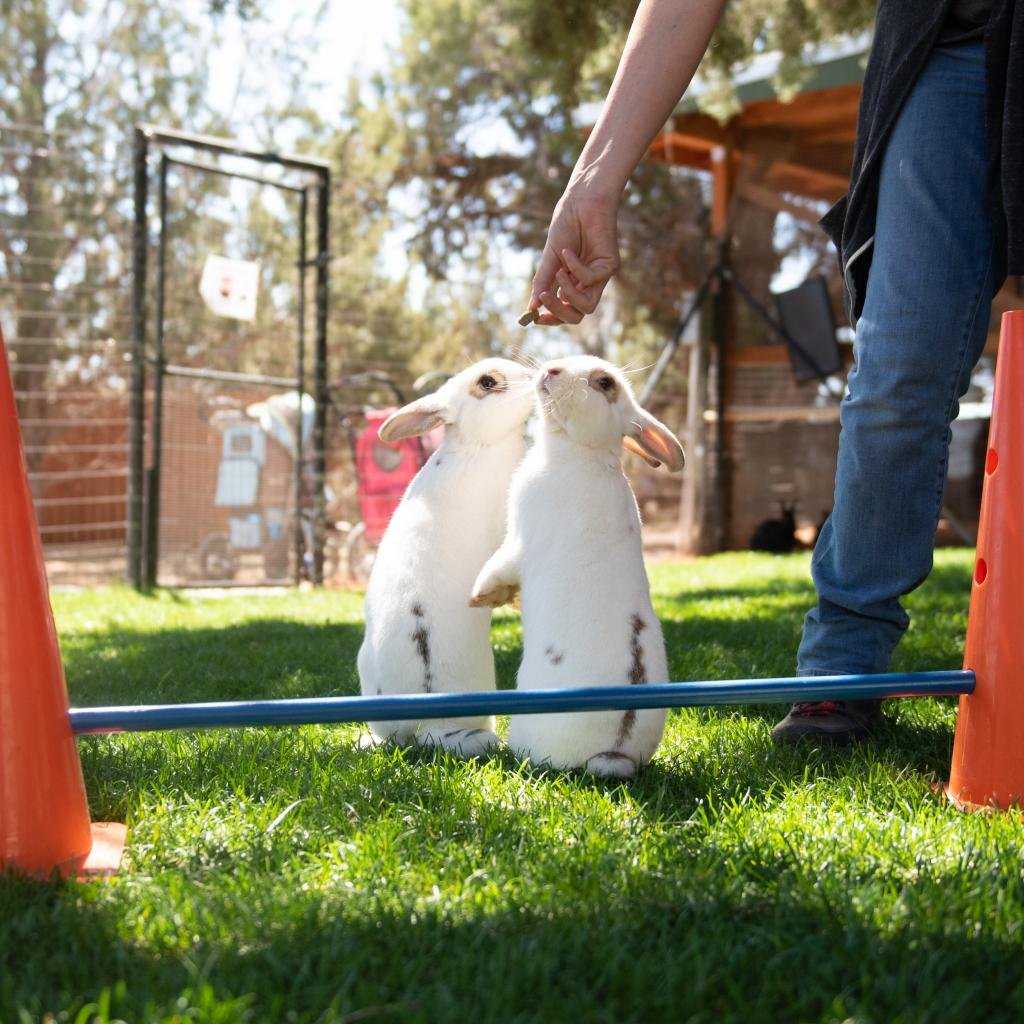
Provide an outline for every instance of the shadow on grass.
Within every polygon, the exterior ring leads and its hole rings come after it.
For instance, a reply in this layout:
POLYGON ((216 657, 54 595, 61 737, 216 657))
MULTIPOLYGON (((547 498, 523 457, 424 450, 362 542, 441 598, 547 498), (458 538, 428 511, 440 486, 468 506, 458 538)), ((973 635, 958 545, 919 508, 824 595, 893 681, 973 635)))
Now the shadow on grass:
POLYGON ((805 598, 809 601, 813 600, 814 590, 810 578, 805 581, 781 578, 760 581, 743 585, 704 586, 675 592, 671 594, 658 594, 662 599, 688 603, 704 601, 743 600, 759 598, 805 598))
MULTIPOLYGON (((66 635, 63 645, 69 688, 74 704, 265 698, 355 694, 358 690, 355 659, 362 636, 362 625, 347 623, 309 625, 292 619, 264 618, 221 627, 194 626, 150 631, 120 627, 66 635)), ((763 677, 792 674, 805 607, 790 607, 795 596, 811 598, 812 590, 805 582, 781 579, 745 586, 706 587, 679 595, 680 606, 664 608, 673 599, 658 596, 669 655, 675 679, 763 677), (738 607, 713 614, 699 614, 700 602, 728 597, 747 599, 759 596, 783 598, 777 611, 738 607)), ((970 570, 948 565, 937 567, 925 587, 912 596, 913 613, 922 623, 966 614, 965 602, 969 589, 970 570)), ((505 611, 494 616, 495 632, 507 636, 495 652, 499 687, 512 687, 521 654, 517 615, 505 611)), ((923 630, 920 643, 912 632, 905 644, 920 666, 931 637, 923 630)))
MULTIPOLYGON (((308 697, 358 694, 359 690, 355 662, 363 628, 354 624, 313 625, 270 619, 213 629, 187 629, 146 632, 120 630, 76 637, 66 650, 70 693, 75 705, 308 697)), ((665 774, 661 782, 688 803, 710 792, 731 797, 762 787, 766 774, 785 784, 801 776, 808 756, 816 766, 841 765, 857 755, 844 751, 817 751, 807 743, 797 748, 798 754, 772 747, 767 738, 770 727, 786 713, 787 704, 763 704, 699 709, 700 732, 721 733, 721 725, 736 716, 763 729, 762 739, 726 740, 736 750, 725 755, 720 749, 708 765, 720 764, 723 755, 730 767, 726 781, 713 766, 706 771, 679 763, 647 769, 665 774)), ((693 617, 664 624, 670 651, 687 652, 673 660, 674 679, 686 680, 685 666, 718 661, 715 679, 788 675, 799 632, 782 630, 769 619, 718 620, 693 617)), ((918 772, 946 772, 952 732, 945 726, 917 722, 890 712, 877 736, 861 748, 872 758, 891 760, 918 772)), ((82 747, 90 777, 101 776, 122 795, 113 802, 120 806, 128 797, 132 776, 165 777, 176 763, 188 775, 195 762, 188 746, 155 744, 134 750, 122 770, 116 766, 125 756, 103 754, 104 738, 82 747)), ((521 652, 517 645, 496 653, 500 688, 512 687, 521 652)), ((517 771, 519 760, 511 754, 501 755, 505 769, 517 771)))
POLYGON ((0 907, 7 925, 0 943, 0 1009, 3 1019, 69 1009, 68 1019, 105 989, 113 993, 109 1013, 129 1019, 162 1019, 196 1006, 221 1004, 207 1020, 564 1021, 570 1005, 574 1019, 587 1021, 1014 1020, 1024 994, 1017 940, 994 924, 964 928, 965 910, 938 872, 924 873, 900 899, 917 911, 894 922, 881 912, 893 886, 867 866, 821 875, 792 851, 750 843, 741 849, 685 851, 652 869, 630 864, 625 853, 596 863, 565 850, 564 869, 586 896, 535 889, 533 904, 510 896, 499 909, 414 898, 383 879, 376 898, 335 889, 294 893, 285 904, 270 898, 272 879, 254 879, 242 907, 239 893, 216 897, 177 878, 163 891, 181 917, 169 932, 142 939, 127 896, 96 900, 74 884, 54 888, 0 876, 0 907))
POLYGON ((765 722, 764 737, 742 741, 715 735, 705 757, 698 751, 686 751, 653 763, 645 769, 634 794, 641 804, 648 803, 649 812, 677 816, 680 808, 689 808, 709 800, 716 805, 779 796, 817 780, 841 789, 845 780, 866 784, 875 770, 902 776, 909 773, 925 780, 948 778, 953 734, 946 728, 909 727, 893 723, 882 727, 877 735, 861 743, 842 748, 804 742, 787 748, 774 745, 768 736, 769 728, 782 714, 776 714, 765 722))
MULTIPOLYGON (((719 586, 703 584, 699 587, 678 591, 672 594, 657 594, 664 599, 686 602, 706 600, 806 597, 810 605, 814 598, 814 586, 809 574, 806 578, 771 577, 761 578, 751 582, 738 584, 731 580, 719 586)), ((934 567, 925 584, 916 593, 916 599, 929 596, 934 599, 961 601, 969 597, 971 573, 970 567, 941 564, 934 567)))
MULTIPOLYGON (((669 594, 656 590, 655 597, 664 601, 677 601, 685 604, 707 600, 771 598, 775 597, 785 599, 779 603, 787 608, 790 603, 789 598, 806 598, 809 608, 816 598, 813 584, 809 576, 805 581, 788 578, 767 578, 748 583, 737 584, 732 580, 720 586, 706 585, 669 594)), ((948 605, 966 610, 970 595, 971 571, 969 567, 945 564, 934 567, 926 582, 909 596, 909 602, 921 605, 948 605)))
POLYGON ((773 744, 767 732, 784 712, 765 712, 761 715, 748 715, 744 709, 702 712, 699 740, 674 751, 663 750, 629 783, 597 778, 582 771, 560 772, 540 767, 520 766, 517 757, 509 751, 502 766, 527 778, 571 779, 574 786, 616 795, 641 806, 648 820, 677 822, 701 806, 721 806, 781 799, 788 791, 798 791, 813 780, 841 787, 845 781, 867 784, 873 772, 881 771, 893 776, 918 775, 923 783, 948 778, 953 736, 949 728, 888 722, 873 739, 845 748, 807 743, 784 747, 773 744), (712 718, 765 718, 765 728, 762 736, 733 736, 709 723, 712 718))
POLYGON ((62 647, 69 692, 73 705, 257 699, 358 694, 356 657, 363 634, 363 625, 345 623, 312 625, 288 620, 260 619, 227 626, 142 630, 120 628, 65 637, 62 647))
POLYGON ((679 681, 698 679, 723 679, 791 675, 803 619, 780 623, 777 618, 747 616, 731 618, 707 617, 699 614, 676 618, 662 618, 662 627, 673 678, 679 681), (709 672, 704 676, 694 676, 693 672, 709 672))

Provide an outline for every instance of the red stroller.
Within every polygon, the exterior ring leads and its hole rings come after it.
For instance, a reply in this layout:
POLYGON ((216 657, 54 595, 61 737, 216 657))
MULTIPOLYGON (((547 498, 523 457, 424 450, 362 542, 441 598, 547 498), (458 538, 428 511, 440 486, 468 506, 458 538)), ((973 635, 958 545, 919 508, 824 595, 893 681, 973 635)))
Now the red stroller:
MULTIPOLYGON (((347 432, 355 466, 358 504, 361 520, 350 529, 344 541, 342 564, 349 579, 362 583, 368 578, 376 550, 393 513, 412 479, 443 439, 443 426, 425 436, 406 438, 392 444, 381 441, 378 436, 379 428, 395 409, 405 404, 405 397, 395 382, 384 372, 369 372, 341 378, 331 386, 332 397, 339 391, 379 384, 389 389, 396 400, 395 406, 383 408, 362 407, 340 411, 341 421, 347 432)), ((436 378, 444 379, 447 375, 430 374, 418 379, 413 385, 418 395, 431 390, 427 385, 436 378)))

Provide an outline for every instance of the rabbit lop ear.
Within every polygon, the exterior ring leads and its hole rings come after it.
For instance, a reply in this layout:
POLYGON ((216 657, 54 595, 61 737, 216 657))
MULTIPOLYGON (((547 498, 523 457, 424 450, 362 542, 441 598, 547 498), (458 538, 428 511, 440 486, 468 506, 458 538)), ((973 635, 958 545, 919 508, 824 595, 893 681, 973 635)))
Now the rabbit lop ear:
POLYGON ((378 435, 381 440, 387 443, 392 443, 408 437, 421 435, 445 423, 445 407, 439 402, 436 394, 430 394, 413 402, 394 412, 379 428, 378 435))
POLYGON ((671 472, 678 472, 684 467, 685 457, 681 444, 672 432, 663 424, 644 410, 637 408, 631 422, 629 432, 623 438, 624 446, 642 457, 651 465, 656 467, 664 463, 671 472))
POLYGON ((661 462, 646 451, 637 440, 628 435, 623 437, 622 442, 624 448, 641 458, 650 465, 655 468, 660 466, 661 462))

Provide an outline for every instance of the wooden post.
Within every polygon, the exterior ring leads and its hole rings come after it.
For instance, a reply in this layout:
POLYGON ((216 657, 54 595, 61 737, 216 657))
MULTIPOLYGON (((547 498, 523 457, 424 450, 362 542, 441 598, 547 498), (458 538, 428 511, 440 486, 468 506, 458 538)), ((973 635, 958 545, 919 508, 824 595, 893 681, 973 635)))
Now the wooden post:
MULTIPOLYGON (((730 356, 735 346, 735 327, 732 288, 723 276, 719 274, 712 315, 716 368, 714 482, 714 496, 709 505, 713 510, 709 536, 711 550, 722 551, 730 545, 732 530, 731 476, 732 472, 732 439, 727 417, 728 408, 735 393, 735 371, 730 356)), ((711 226, 718 248, 717 259, 721 265, 727 264, 729 257, 729 213, 735 181, 735 152, 731 142, 711 150, 712 185, 711 226)))
POLYGON ((703 364, 704 347, 698 337, 685 345, 688 357, 687 411, 685 444, 687 464, 683 474, 680 499, 677 540, 677 554, 694 555, 701 552, 701 500, 705 490, 701 485, 705 472, 704 449, 705 436, 704 423, 704 411, 706 404, 703 364))

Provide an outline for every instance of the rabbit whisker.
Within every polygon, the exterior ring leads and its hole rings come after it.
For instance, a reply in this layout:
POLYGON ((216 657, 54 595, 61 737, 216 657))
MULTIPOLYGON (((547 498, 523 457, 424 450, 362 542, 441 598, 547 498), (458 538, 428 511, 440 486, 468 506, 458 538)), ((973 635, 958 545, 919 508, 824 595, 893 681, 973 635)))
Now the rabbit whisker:
POLYGON ((560 407, 570 395, 566 394, 559 396, 553 396, 549 394, 545 394, 541 401, 544 415, 548 415, 560 411, 560 407))
POLYGON ((539 359, 526 352, 521 349, 513 350, 512 356, 513 360, 526 367, 534 370, 539 369, 541 364, 539 359))
POLYGON ((626 368, 620 368, 621 372, 626 375, 632 375, 644 372, 652 368, 656 365, 656 362, 651 362, 642 366, 626 368))

